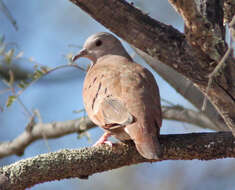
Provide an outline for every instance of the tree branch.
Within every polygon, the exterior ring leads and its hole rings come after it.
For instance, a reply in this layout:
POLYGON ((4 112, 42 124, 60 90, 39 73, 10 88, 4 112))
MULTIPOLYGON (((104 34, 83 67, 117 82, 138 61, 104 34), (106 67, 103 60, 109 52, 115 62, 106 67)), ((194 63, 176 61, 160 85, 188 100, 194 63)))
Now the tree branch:
POLYGON ((213 123, 209 118, 205 116, 204 112, 199 112, 192 110, 183 108, 182 106, 177 106, 177 105, 172 107, 162 106, 162 110, 164 117, 164 119, 171 120, 179 121, 188 123, 203 128, 211 129, 216 131, 221 130, 226 131, 229 129, 227 128, 222 128, 223 124, 222 126, 218 126, 213 123))
MULTIPOLYGON (((112 147, 105 145, 77 150, 63 150, 53 153, 44 154, 31 158, 20 161, 0 169, 0 189, 7 190, 21 190, 39 183, 55 180, 58 180, 75 177, 86 179, 93 174, 125 166, 146 162, 153 162, 153 160, 146 160, 138 154, 133 143, 130 142, 126 144, 119 143, 112 146, 112 147)), ((193 160, 191 159, 207 160, 223 158, 235 157, 235 139, 230 132, 220 132, 218 133, 182 134, 183 135, 161 135, 160 140, 163 152, 163 156, 162 160, 193 160)))
MULTIPOLYGON (((81 8, 103 25, 122 38, 139 49, 158 59, 165 64, 171 67, 189 79, 205 94, 208 82, 208 75, 215 69, 217 57, 213 60, 200 50, 189 45, 189 44, 185 36, 171 26, 166 25, 150 18, 150 17, 126 2, 122 0, 109 0, 111 1, 99 0, 94 1, 92 0, 69 0, 81 8)), ((207 95, 208 98, 213 104, 224 120, 227 126, 235 133, 235 108, 234 110, 235 102, 235 67, 234 60, 231 56, 226 62, 226 66, 221 74, 217 76, 207 95)), ((227 50, 223 50, 224 53, 227 50)))
POLYGON ((235 14, 235 1, 233 0, 224 0, 224 8, 223 6, 224 14, 224 23, 229 23, 231 22, 233 17, 235 14))
POLYGON ((8 142, 4 142, 0 143, 0 158, 15 154, 19 156, 23 155, 24 153, 25 148, 31 144, 33 142, 39 139, 41 139, 48 138, 46 139, 56 138, 69 134, 77 132, 78 133, 82 133, 90 129, 91 128, 95 127, 95 124, 90 121, 88 117, 84 117, 79 119, 62 122, 58 122, 48 123, 45 124, 41 123, 35 125, 31 127, 31 130, 26 129, 23 133, 13 140, 8 142))
POLYGON ((198 47, 207 55, 213 60, 219 62, 225 52, 226 48, 226 44, 224 40, 225 30, 223 26, 223 1, 211 0, 198 1, 196 0, 169 0, 169 1, 177 11, 183 18, 185 22, 185 28, 186 32, 185 33, 188 40, 192 45, 198 47))

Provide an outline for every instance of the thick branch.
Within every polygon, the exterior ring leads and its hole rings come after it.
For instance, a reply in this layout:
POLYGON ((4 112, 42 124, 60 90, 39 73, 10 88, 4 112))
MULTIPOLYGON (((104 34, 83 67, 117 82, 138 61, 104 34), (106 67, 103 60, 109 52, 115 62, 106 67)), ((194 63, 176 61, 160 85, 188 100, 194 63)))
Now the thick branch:
MULTIPOLYGON (((169 1, 181 15, 183 17, 185 24, 185 34, 188 41, 191 45, 202 51, 218 64, 222 58, 227 50, 227 45, 225 41, 225 29, 223 24, 224 16, 223 8, 224 8, 224 0, 205 0, 201 1, 193 0, 169 0, 169 1)), ((231 56, 222 62, 223 66, 226 67, 223 71, 217 72, 217 79, 213 78, 214 81, 231 97, 231 102, 234 107, 235 105, 235 63, 234 65, 235 60, 231 56)), ((235 136, 235 115, 227 112, 223 109, 225 121, 229 128, 231 128, 235 136)), ((234 12, 234 9, 229 11, 234 12)), ((229 2, 225 2, 226 5, 229 2)), ((220 95, 223 96, 223 94, 220 95)))
MULTIPOLYGON (((83 117, 79 119, 61 122, 45 123, 40 123, 35 125, 31 127, 31 130, 26 129, 23 133, 13 140, 6 142, 0 143, 0 158, 2 158, 10 155, 14 155, 14 154, 19 156, 23 155, 25 149, 33 142, 39 139, 44 139, 42 138, 51 139, 61 137, 68 134, 75 133, 81 134, 96 126, 88 117, 83 117)), ((162 107, 163 111, 163 118, 170 120, 175 120, 189 123, 203 128, 207 128, 211 129, 216 130, 216 126, 206 117, 201 113, 191 110, 186 109, 179 106, 175 107, 169 107, 166 106, 162 107)))
MULTIPOLYGON (((125 166, 146 162, 153 162, 153 160, 146 160, 138 154, 132 142, 125 144, 119 143, 111 147, 107 145, 77 150, 63 150, 53 153, 43 154, 35 157, 20 161, 0 169, 0 189, 7 190, 21 190, 39 183, 56 180, 74 177, 85 178, 93 174, 125 166)), ((235 139, 230 132, 222 132, 218 133, 185 134, 181 135, 164 135, 160 137, 160 140, 163 151, 163 156, 162 160, 190 160, 194 159, 207 160, 223 158, 235 157, 235 139)))
POLYGON ((233 0, 224 0, 224 9, 223 7, 224 11, 224 23, 229 23, 233 20, 232 19, 235 14, 235 1, 233 0))
MULTIPOLYGON (((99 22, 132 45, 154 57, 158 58, 163 63, 168 65, 176 70, 192 81, 202 92, 206 92, 208 81, 208 76, 215 68, 216 64, 212 64, 213 60, 203 53, 195 48, 191 47, 185 38, 185 36, 172 27, 159 22, 151 18, 126 2, 122 0, 109 0, 111 1, 99 0, 94 1, 92 0, 70 0, 89 14, 99 22)), ((235 108, 234 110, 235 102, 235 67, 234 60, 230 58, 229 62, 223 71, 223 74, 218 76, 209 91, 207 95, 209 99, 223 118, 227 126, 235 133, 235 108)))
POLYGON ((225 30, 223 26, 223 5, 222 1, 214 0, 205 0, 201 1, 193 0, 169 0, 169 1, 181 15, 185 22, 185 28, 186 32, 185 33, 188 40, 192 45, 200 48, 203 52, 211 57, 211 59, 215 60, 219 62, 226 50, 226 45, 224 39, 225 30))

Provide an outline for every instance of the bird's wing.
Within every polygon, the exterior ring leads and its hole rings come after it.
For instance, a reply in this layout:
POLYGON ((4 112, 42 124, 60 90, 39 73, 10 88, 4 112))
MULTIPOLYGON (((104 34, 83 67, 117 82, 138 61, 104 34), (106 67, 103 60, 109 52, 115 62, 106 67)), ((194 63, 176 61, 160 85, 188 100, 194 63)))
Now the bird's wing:
POLYGON ((103 127, 106 128, 112 129, 118 127, 124 126, 130 124, 134 121, 134 117, 129 113, 125 106, 120 99, 111 97, 107 97, 102 100, 98 107, 98 111, 96 115, 98 118, 103 120, 105 124, 103 127))
POLYGON ((113 62, 103 60, 102 63, 98 63, 91 68, 88 73, 85 80, 83 91, 83 97, 85 106, 89 117, 98 125, 104 128, 106 127, 110 127, 114 125, 118 126, 122 126, 130 124, 133 120, 133 117, 128 110, 124 100, 123 100, 121 95, 122 93, 121 74, 118 68, 121 66, 115 62, 119 59, 115 59, 113 62))

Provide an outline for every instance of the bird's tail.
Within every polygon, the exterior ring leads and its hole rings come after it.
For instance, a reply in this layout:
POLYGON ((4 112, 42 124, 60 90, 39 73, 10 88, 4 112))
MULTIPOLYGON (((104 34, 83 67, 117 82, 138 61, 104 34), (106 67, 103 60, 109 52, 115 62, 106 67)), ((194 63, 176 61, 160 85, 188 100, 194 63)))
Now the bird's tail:
POLYGON ((162 153, 161 148, 159 141, 157 137, 149 136, 151 137, 149 137, 143 141, 139 143, 138 141, 135 141, 135 144, 138 151, 142 156, 148 159, 160 159, 162 157, 162 153))
POLYGON ((148 125, 143 125, 137 124, 129 127, 128 125, 127 127, 127 131, 131 138, 134 142, 139 153, 144 157, 148 159, 159 159, 162 157, 162 153, 161 148, 158 137, 159 133, 159 129, 157 127, 156 123, 153 122, 153 124, 148 123, 148 125))

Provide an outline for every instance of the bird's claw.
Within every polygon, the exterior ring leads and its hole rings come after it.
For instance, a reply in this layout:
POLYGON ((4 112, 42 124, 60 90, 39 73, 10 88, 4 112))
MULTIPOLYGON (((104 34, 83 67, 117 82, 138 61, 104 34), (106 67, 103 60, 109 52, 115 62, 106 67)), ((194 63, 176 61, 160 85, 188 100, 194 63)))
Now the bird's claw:
POLYGON ((94 148, 94 146, 98 146, 104 144, 106 144, 112 147, 113 145, 114 144, 110 141, 106 140, 107 141, 102 141, 98 140, 93 146, 94 148))
POLYGON ((93 147, 96 146, 104 144, 106 144, 112 147, 113 145, 113 143, 112 142, 107 140, 110 135, 111 137, 111 134, 106 132, 107 133, 104 133, 102 137, 93 145, 93 147))

